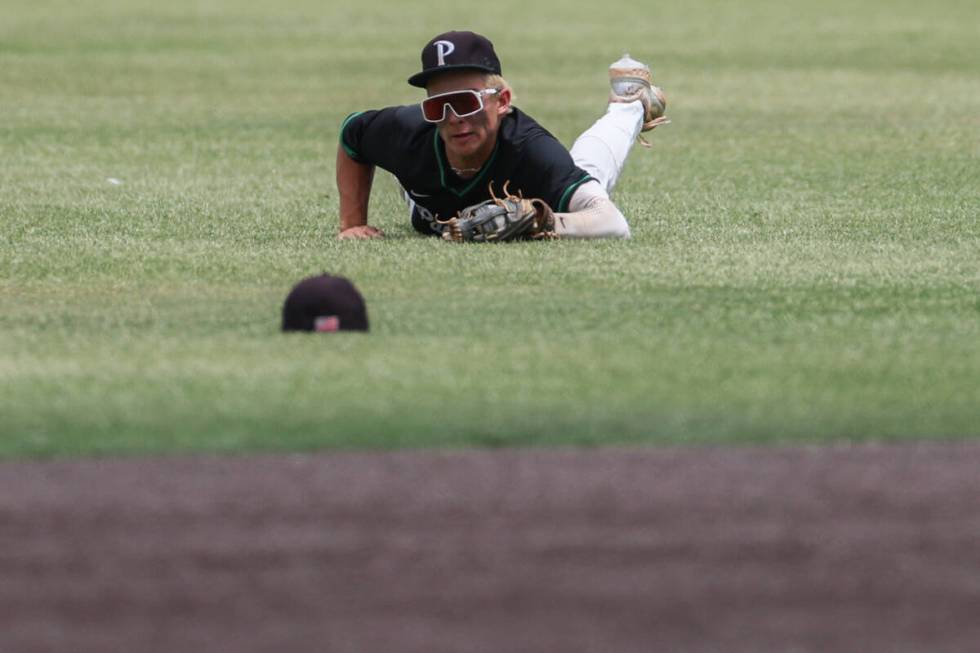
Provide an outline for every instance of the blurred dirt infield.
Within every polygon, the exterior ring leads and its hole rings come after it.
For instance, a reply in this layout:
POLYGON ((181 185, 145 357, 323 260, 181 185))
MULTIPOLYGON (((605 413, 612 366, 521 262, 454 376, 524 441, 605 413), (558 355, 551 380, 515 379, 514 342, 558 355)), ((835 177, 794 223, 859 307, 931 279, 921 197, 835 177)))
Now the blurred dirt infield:
POLYGON ((0 464, 0 652, 26 651, 427 651, 974 651, 980 635, 980 444, 773 448, 545 450, 172 458, 0 464))

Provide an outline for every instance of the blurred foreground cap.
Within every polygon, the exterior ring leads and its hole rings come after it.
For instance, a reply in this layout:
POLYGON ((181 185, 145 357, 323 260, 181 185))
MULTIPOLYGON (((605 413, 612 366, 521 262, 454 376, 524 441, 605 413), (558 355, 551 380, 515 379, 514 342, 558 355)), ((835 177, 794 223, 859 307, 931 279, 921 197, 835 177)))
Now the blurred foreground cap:
POLYGON ((369 327, 365 304, 362 296, 351 282, 343 277, 322 274, 304 279, 294 286, 284 302, 283 310, 282 331, 336 332, 342 330, 368 331, 369 327))

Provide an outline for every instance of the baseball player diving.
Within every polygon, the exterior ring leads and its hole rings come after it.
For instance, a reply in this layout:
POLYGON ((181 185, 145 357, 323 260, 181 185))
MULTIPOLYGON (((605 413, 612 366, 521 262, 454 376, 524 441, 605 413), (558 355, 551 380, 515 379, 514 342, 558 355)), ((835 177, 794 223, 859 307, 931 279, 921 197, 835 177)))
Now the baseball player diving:
POLYGON ((424 46, 421 54, 422 70, 408 79, 410 85, 425 89, 427 97, 419 105, 399 106, 350 114, 341 125, 337 164, 341 239, 383 238, 382 231, 368 224, 368 203, 376 166, 393 173, 401 185, 410 208, 412 225, 418 232, 457 241, 490 241, 517 238, 629 238, 631 228, 609 197, 632 146, 641 133, 668 122, 664 114, 665 100, 661 90, 651 84, 649 67, 625 56, 610 67, 611 98, 606 113, 577 139, 570 151, 533 119, 512 104, 512 90, 501 74, 501 65, 490 40, 474 32, 456 31, 437 35, 424 46))

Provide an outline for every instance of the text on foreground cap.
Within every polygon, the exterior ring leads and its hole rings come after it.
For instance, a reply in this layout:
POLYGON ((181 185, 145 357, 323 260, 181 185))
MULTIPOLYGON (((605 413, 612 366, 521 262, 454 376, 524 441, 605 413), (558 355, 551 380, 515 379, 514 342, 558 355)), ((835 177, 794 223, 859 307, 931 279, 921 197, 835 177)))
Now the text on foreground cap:
POLYGON ((436 36, 426 44, 421 53, 422 71, 409 78, 408 83, 414 86, 423 88, 432 76, 449 70, 473 69, 495 74, 501 74, 500 62, 494 50, 493 44, 484 36, 468 31, 452 31, 436 36))
POLYGON ((369 327, 365 304, 362 296, 350 281, 343 277, 322 274, 304 279, 294 286, 287 297, 283 306, 282 331, 336 332, 342 330, 368 331, 369 327))

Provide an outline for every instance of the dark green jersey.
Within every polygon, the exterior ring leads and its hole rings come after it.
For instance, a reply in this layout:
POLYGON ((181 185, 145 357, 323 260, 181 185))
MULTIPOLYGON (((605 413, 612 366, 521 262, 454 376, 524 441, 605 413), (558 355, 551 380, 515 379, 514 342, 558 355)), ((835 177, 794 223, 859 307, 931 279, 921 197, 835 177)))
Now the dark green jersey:
POLYGON ((462 209, 490 198, 488 187, 492 182, 495 194, 500 195, 505 182, 510 182, 508 189, 511 193, 521 192, 524 197, 543 199, 554 211, 565 212, 574 189, 592 177, 574 163, 567 149, 553 136, 528 115, 515 108, 502 119, 495 148, 489 159, 474 177, 463 180, 453 172, 447 162, 444 146, 436 125, 425 121, 417 104, 367 111, 350 115, 341 126, 341 143, 348 155, 358 162, 375 165, 392 173, 415 203, 412 220, 415 229, 425 234, 433 235, 441 233, 441 226, 434 220, 452 218, 462 209))

